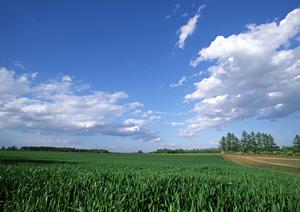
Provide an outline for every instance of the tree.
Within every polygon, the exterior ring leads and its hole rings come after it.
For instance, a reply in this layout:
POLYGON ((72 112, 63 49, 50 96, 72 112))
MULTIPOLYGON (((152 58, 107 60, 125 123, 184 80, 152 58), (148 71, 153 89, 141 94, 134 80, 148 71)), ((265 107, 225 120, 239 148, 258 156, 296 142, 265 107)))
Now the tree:
POLYGON ((232 149, 232 143, 230 138, 231 136, 230 132, 229 134, 228 132, 225 138, 225 151, 231 151, 232 149))
POLYGON ((293 147, 289 146, 282 146, 281 149, 282 152, 286 154, 288 154, 292 153, 293 149, 293 147))
POLYGON ((225 151, 226 149, 226 139, 223 135, 219 142, 219 146, 221 151, 225 151))
POLYGON ((246 152, 247 139, 248 133, 244 130, 242 133, 240 141, 241 147, 241 151, 246 152))
POLYGON ((50 151, 67 152, 83 152, 100 153, 109 153, 109 151, 104 149, 79 149, 68 147, 60 147, 42 146, 22 146, 20 149, 20 150, 25 151, 50 151))
MULTIPOLYGON (((264 133, 259 132, 255 133, 254 132, 248 133, 244 131, 243 130, 240 141, 234 134, 235 133, 227 133, 227 135, 222 137, 219 142, 221 151, 231 151, 235 152, 239 151, 248 152, 271 152, 276 151, 280 149, 277 144, 276 144, 272 135, 264 133)), ((297 141, 300 140, 300 136, 298 135, 297 134, 297 139, 295 138, 297 141)), ((299 149, 300 151, 300 141, 299 143, 295 142, 298 144, 299 149)))
POLYGON ((263 152, 268 152, 269 151, 269 147, 268 138, 267 134, 263 133, 261 135, 262 149, 263 152))
POLYGON ((264 149, 262 149, 266 152, 270 152, 278 150, 279 148, 275 142, 273 136, 269 134, 263 134, 263 139, 264 149))
POLYGON ((252 145, 252 139, 251 135, 247 133, 245 141, 245 148, 244 146, 245 152, 253 151, 251 150, 253 150, 252 145))
POLYGON ((11 147, 7 147, 6 150, 10 150, 15 151, 19 149, 15 146, 9 146, 11 147))
POLYGON ((240 151, 240 147, 241 147, 239 139, 233 134, 235 133, 231 133, 230 135, 231 145, 231 150, 235 152, 238 151, 240 151))
POLYGON ((293 142, 293 150, 296 152, 300 152, 300 136, 297 134, 294 139, 293 142))
POLYGON ((269 147, 270 151, 275 151, 279 150, 279 146, 275 143, 274 137, 270 134, 267 135, 269 143, 269 147))
POLYGON ((264 144, 263 133, 258 132, 255 136, 256 144, 256 151, 261 152, 262 152, 264 148, 264 144))
POLYGON ((221 139, 220 143, 223 149, 223 151, 232 151, 237 152, 235 151, 240 151, 240 145, 241 147, 239 140, 234 134, 235 133, 227 133, 226 137, 223 136, 221 139))
POLYGON ((255 152, 257 151, 257 147, 256 138, 254 137, 256 137, 254 132, 251 132, 249 138, 250 139, 249 142, 250 147, 250 151, 255 152))

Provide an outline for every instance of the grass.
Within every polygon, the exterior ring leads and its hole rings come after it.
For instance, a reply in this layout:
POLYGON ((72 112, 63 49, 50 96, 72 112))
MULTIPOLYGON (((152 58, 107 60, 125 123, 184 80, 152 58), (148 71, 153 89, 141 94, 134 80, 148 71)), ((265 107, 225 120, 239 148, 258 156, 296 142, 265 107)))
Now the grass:
POLYGON ((223 159, 221 155, 162 155, 140 154, 106 154, 50 152, 10 152, 2 151, 0 155, 0 202, 4 201, 3 207, 5 211, 300 211, 300 178, 258 168, 244 167, 223 159))

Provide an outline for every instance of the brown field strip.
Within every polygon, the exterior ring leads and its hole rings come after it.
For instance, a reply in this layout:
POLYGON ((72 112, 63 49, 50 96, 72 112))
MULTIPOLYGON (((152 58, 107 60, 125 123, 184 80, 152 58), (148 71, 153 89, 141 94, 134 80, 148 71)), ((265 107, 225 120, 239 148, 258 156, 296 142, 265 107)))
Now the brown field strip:
POLYGON ((257 166, 271 169, 276 170, 285 171, 283 172, 292 173, 298 175, 300 175, 300 158, 298 157, 293 158, 289 157, 273 157, 267 156, 247 155, 229 155, 225 154, 227 155, 223 155, 224 159, 233 161, 239 164, 244 165, 257 166))

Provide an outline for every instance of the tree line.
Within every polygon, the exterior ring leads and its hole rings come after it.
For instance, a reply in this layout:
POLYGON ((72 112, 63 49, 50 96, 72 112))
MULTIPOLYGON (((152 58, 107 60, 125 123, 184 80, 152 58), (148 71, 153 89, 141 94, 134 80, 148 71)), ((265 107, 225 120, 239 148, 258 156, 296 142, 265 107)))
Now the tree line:
POLYGON ((40 146, 23 146, 19 148, 15 146, 10 146, 12 147, 3 147, 0 149, 5 150, 12 150, 17 151, 15 150, 26 151, 47 151, 64 152, 83 152, 100 153, 109 153, 109 151, 104 149, 81 149, 66 147, 58 147, 40 146))
MULTIPOLYGON (((227 133, 227 135, 222 137, 219 142, 219 148, 213 148, 191 149, 168 149, 166 148, 162 149, 158 149, 152 153, 170 154, 187 153, 219 153, 220 151, 227 152, 249 152, 268 153, 277 152, 289 153, 293 152, 296 153, 300 153, 300 136, 296 135, 293 140, 293 146, 283 146, 280 148, 276 143, 273 136, 269 134, 259 132, 255 133, 254 132, 248 133, 245 131, 243 131, 241 137, 242 138, 238 138, 232 133, 227 133)), ((105 149, 81 149, 66 147, 59 147, 37 146, 24 146, 20 148, 13 146, 3 147, 2 146, 1 150, 11 150, 15 151, 19 150, 24 151, 47 151, 70 152, 82 152, 105 153, 109 153, 109 151, 105 149)), ((138 153, 142 153, 141 149, 138 153)))
POLYGON ((165 149, 158 149, 155 151, 151 153, 169 154, 176 154, 180 153, 178 154, 187 153, 218 153, 220 152, 219 148, 210 148, 194 149, 169 149, 163 148, 165 149))
POLYGON ((300 136, 298 135, 295 136, 292 147, 286 147, 284 146, 280 148, 276 143, 273 136, 271 134, 263 133, 259 132, 255 133, 254 132, 248 133, 245 131, 243 131, 241 137, 242 138, 238 138, 233 134, 235 133, 227 133, 227 135, 222 137, 219 142, 219 147, 221 151, 226 152, 230 151, 233 152, 252 152, 271 153, 277 151, 287 151, 300 152, 300 136))

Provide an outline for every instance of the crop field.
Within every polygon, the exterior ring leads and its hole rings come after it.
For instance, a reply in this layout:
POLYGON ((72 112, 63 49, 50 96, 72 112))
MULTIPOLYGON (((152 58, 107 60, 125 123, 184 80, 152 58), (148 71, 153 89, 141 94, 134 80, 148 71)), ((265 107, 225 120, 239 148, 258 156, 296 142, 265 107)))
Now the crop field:
POLYGON ((277 171, 268 170, 258 167, 248 167, 226 160, 220 155, 197 154, 189 155, 130 154, 117 154, 83 153, 0 151, 0 210, 9 211, 300 211, 300 177, 288 175, 277 171))

